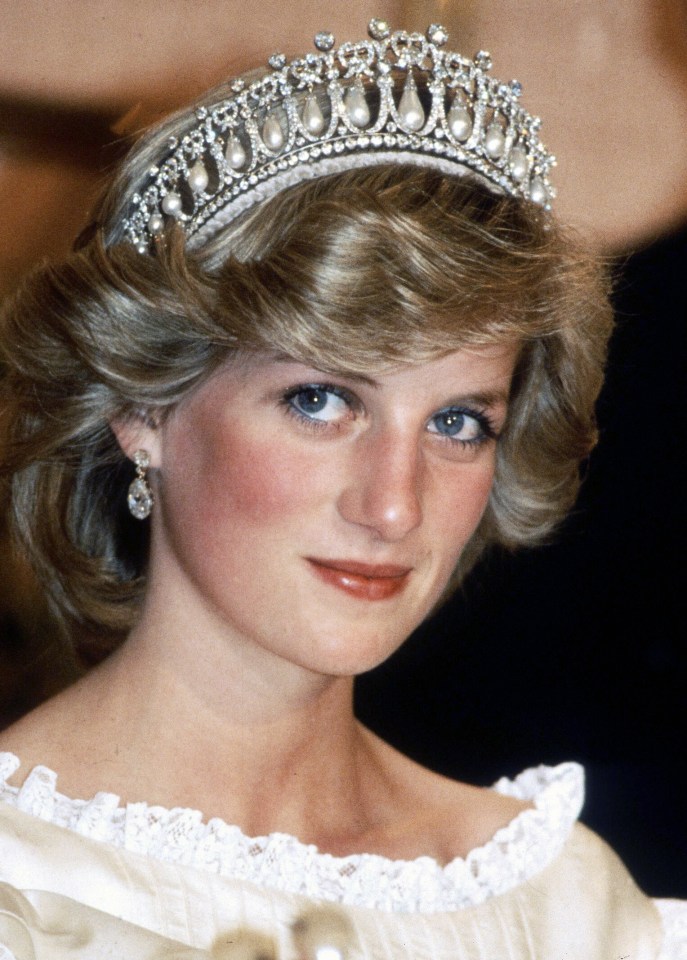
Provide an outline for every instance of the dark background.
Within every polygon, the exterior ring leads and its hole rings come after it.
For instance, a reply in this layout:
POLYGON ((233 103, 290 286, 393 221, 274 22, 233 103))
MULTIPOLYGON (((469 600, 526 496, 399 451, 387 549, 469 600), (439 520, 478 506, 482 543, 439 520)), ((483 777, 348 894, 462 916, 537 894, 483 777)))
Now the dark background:
POLYGON ((687 897, 687 652, 685 625, 687 490, 684 449, 687 443, 687 228, 620 262, 615 270, 617 327, 611 343, 607 381, 597 410, 602 440, 592 456, 577 508, 551 546, 514 555, 492 554, 472 573, 460 594, 415 633, 393 660, 359 680, 356 706, 361 719, 404 752, 447 775, 484 784, 542 762, 581 761, 587 769, 587 798, 582 819, 611 843, 648 894, 687 897))

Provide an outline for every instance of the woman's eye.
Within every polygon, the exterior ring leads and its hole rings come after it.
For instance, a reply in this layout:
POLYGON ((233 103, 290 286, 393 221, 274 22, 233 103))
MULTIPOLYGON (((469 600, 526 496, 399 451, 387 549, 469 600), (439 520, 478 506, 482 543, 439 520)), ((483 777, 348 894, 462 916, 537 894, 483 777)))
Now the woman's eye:
POLYGON ((313 384, 301 386, 291 391, 286 395, 285 400, 290 410, 300 416, 312 421, 323 422, 334 422, 343 419, 350 411, 351 403, 342 390, 330 386, 313 384))
POLYGON ((489 438, 493 437, 494 433, 487 419, 483 415, 469 412, 455 408, 448 408, 436 414, 429 422, 429 431, 465 444, 478 444, 489 438))

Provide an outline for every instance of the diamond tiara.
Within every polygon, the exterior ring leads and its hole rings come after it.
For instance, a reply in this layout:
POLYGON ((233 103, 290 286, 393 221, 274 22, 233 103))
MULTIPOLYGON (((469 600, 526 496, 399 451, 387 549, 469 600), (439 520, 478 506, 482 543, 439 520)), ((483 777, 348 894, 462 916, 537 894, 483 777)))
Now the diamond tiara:
POLYGON ((127 237, 145 254, 170 220, 181 224, 190 247, 200 246, 246 209, 298 182, 346 170, 388 162, 430 167, 446 173, 477 178, 493 190, 529 201, 548 210, 554 193, 548 175, 556 160, 538 139, 540 121, 520 107, 521 85, 516 81, 505 84, 489 76, 491 57, 482 50, 472 60, 444 49, 449 34, 441 25, 431 25, 424 35, 391 30, 385 21, 373 19, 368 26, 369 40, 345 43, 336 48, 332 33, 319 33, 314 40, 318 52, 288 61, 281 53, 269 58, 270 72, 238 78, 229 86, 229 97, 190 112, 187 132, 165 142, 166 152, 131 199, 130 211, 123 225, 127 237))

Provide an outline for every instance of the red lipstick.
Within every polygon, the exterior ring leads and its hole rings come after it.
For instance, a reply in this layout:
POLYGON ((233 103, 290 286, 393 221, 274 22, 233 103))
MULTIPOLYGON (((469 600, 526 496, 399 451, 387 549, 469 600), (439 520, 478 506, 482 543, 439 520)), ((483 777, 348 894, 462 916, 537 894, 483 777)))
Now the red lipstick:
POLYGON ((341 560, 323 560, 312 558, 307 558, 310 565, 321 580, 344 591, 357 598, 370 601, 388 599, 403 590, 407 583, 412 568, 389 564, 370 564, 341 560))

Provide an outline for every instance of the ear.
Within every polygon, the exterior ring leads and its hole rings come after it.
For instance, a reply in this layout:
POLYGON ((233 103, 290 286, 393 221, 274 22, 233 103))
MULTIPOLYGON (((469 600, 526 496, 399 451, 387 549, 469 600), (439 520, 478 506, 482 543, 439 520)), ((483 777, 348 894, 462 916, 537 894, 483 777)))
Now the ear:
POLYGON ((136 451, 143 449, 149 454, 151 468, 159 467, 161 462, 161 433, 159 419, 154 413, 140 412, 117 418, 109 423, 123 453, 132 461, 136 451))

